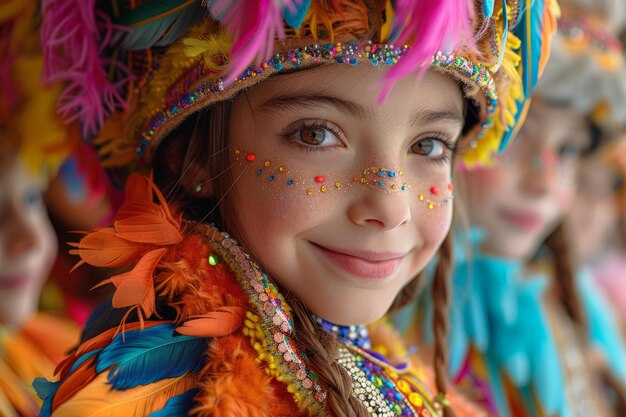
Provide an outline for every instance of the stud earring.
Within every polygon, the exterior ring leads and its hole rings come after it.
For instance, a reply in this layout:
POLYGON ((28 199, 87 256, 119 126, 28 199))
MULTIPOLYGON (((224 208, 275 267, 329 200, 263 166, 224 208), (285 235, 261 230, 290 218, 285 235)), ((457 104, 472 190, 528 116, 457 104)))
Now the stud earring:
POLYGON ((203 188, 203 185, 199 183, 197 185, 196 183, 195 189, 194 189, 196 193, 200 194, 203 188))

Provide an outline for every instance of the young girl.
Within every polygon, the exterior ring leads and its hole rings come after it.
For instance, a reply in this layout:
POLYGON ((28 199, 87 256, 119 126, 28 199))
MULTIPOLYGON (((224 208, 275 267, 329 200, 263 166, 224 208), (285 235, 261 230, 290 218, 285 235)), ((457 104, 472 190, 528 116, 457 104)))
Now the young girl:
POLYGON ((127 415, 280 416, 309 415, 357 416, 416 416, 477 414, 473 408, 446 397, 446 278, 450 254, 449 239, 453 191, 451 175, 454 150, 469 144, 480 157, 496 150, 505 131, 513 128, 525 100, 524 88, 531 90, 548 44, 535 36, 550 33, 553 5, 539 10, 512 4, 486 2, 474 11, 472 2, 372 2, 350 1, 172 2, 158 7, 153 3, 97 4, 95 10, 78 1, 44 1, 44 31, 49 77, 71 81, 61 100, 63 110, 80 118, 86 135, 93 135, 107 166, 131 164, 137 155, 152 176, 130 175, 126 187, 126 199, 110 226, 87 234, 76 246, 83 263, 112 268, 125 267, 103 283, 115 287, 111 302, 93 315, 76 352, 59 368, 61 384, 35 382, 44 400, 42 415, 127 415), (439 343, 435 364, 436 397, 428 369, 398 356, 392 341, 371 339, 365 326, 412 296, 420 272, 438 251, 440 259, 434 295, 438 305, 435 328, 439 343), (521 41, 507 28, 527 19, 536 26, 521 41), (97 92, 98 103, 82 98, 97 92), (524 67, 526 82, 517 74, 524 67))
POLYGON ((56 88, 40 88, 34 81, 40 74, 42 61, 37 34, 30 30, 35 9, 35 2, 9 2, 0 13, 2 77, 0 91, 0 197, 0 415, 10 417, 35 417, 39 412, 41 402, 30 384, 39 375, 52 375, 56 366, 79 339, 78 327, 54 315, 38 312, 38 303, 42 288, 48 276, 57 252, 57 241, 44 204, 43 195, 48 182, 70 150, 64 125, 55 113, 56 88), (33 120, 37 120, 37 126, 40 130, 33 128, 33 120))
POLYGON ((624 123, 622 110, 626 92, 623 81, 625 73, 621 48, 592 11, 565 7, 554 49, 527 119, 515 143, 490 166, 463 173, 459 186, 473 229, 458 245, 463 252, 455 266, 450 347, 452 373, 460 386, 497 416, 542 416, 625 415, 617 407, 623 397, 622 387, 615 387, 615 398, 601 386, 609 373, 626 381, 623 345, 615 328, 599 319, 606 317, 588 285, 577 288, 561 220, 575 198, 577 165, 580 154, 589 148, 595 134, 589 120, 596 106, 609 104, 604 122, 624 123), (599 347, 602 353, 601 361, 591 360, 591 346, 599 347), (594 91, 579 92, 578 86, 593 86, 594 91))
POLYGON ((580 184, 576 200, 567 218, 567 227, 572 239, 572 248, 577 264, 599 288, 606 299, 611 304, 621 325, 622 333, 626 335, 626 294, 622 289, 623 277, 626 272, 626 259, 624 255, 626 240, 626 230, 624 226, 624 219, 626 199, 624 193, 626 166, 626 139, 623 137, 604 146, 600 151, 586 159, 582 165, 580 184))

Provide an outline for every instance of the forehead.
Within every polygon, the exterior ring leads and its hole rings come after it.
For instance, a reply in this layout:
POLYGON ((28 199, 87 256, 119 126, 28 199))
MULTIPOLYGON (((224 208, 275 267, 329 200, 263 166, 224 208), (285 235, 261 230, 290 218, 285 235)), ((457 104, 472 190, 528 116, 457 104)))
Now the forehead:
POLYGON ((551 104, 544 102, 536 101, 531 105, 528 116, 521 130, 522 141, 517 141, 529 145, 543 145, 547 147, 551 145, 559 145, 563 143, 571 143, 585 145, 590 141, 590 127, 585 116, 570 106, 564 105, 551 104))
POLYGON ((382 78, 388 69, 381 69, 366 65, 351 66, 334 64, 315 67, 273 77, 249 90, 247 95, 253 103, 258 105, 274 96, 288 93, 292 95, 322 95, 338 97, 356 104, 365 109, 370 114, 387 115, 392 114, 398 117, 411 114, 421 110, 442 111, 451 111, 462 115, 464 108, 462 93, 457 81, 451 77, 428 69, 420 79, 416 75, 403 78, 396 83, 388 95, 381 102, 380 93, 383 85, 382 78))

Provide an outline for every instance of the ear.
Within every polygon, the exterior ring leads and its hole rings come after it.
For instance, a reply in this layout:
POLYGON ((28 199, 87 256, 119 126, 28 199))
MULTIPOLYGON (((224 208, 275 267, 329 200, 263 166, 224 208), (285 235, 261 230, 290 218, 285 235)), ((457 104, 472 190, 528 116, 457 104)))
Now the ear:
POLYGON ((211 174, 208 166, 203 166, 195 162, 188 165, 182 175, 181 182, 182 187, 187 191, 189 195, 194 195, 200 198, 208 198, 213 196, 214 190, 213 183, 211 180, 211 174))

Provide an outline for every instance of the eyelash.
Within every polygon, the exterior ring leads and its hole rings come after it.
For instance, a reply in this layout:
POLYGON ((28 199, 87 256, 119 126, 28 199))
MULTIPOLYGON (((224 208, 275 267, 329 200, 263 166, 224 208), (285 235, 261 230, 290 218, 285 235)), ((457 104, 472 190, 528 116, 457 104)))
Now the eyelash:
POLYGON ((307 128, 321 128, 327 130, 337 137, 338 140, 341 141, 342 133, 340 129, 324 120, 316 120, 312 122, 300 121, 296 127, 288 127, 279 135, 286 139, 289 145, 295 146, 307 152, 321 152, 328 151, 332 146, 308 146, 297 142, 293 137, 301 130, 307 128))
POLYGON ((444 153, 445 154, 438 158, 427 158, 430 162, 438 164, 443 165, 451 163, 452 159, 457 155, 457 142, 452 141, 446 136, 442 134, 432 133, 414 142, 412 146, 422 140, 429 139, 441 142, 448 151, 444 153))
MULTIPOLYGON (((298 142, 292 137, 304 128, 321 128, 327 130, 337 137, 341 142, 342 133, 340 129, 324 120, 316 120, 312 122, 299 121, 297 127, 289 127, 279 134, 287 140, 289 145, 298 147, 307 153, 314 152, 324 152, 330 150, 331 146, 322 146, 318 147, 305 145, 298 142)), ((420 140, 431 139, 441 142, 448 151, 441 158, 428 158, 431 162, 439 164, 449 164, 455 155, 456 157, 457 149, 456 144, 445 136, 441 134, 432 134, 418 140, 416 143, 420 140)))

